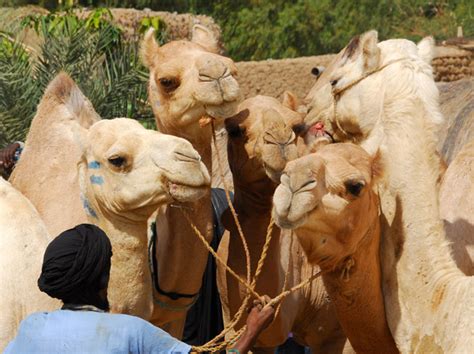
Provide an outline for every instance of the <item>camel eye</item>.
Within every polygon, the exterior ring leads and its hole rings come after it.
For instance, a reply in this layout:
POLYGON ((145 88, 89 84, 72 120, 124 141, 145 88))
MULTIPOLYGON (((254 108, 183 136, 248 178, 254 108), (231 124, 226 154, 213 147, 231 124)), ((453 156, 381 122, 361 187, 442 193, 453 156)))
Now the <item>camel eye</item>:
POLYGON ((117 156, 116 157, 112 157, 108 159, 109 163, 116 167, 121 167, 125 165, 126 161, 125 157, 117 156))
POLYGON ((352 180, 345 182, 345 185, 347 192, 356 197, 358 197, 360 194, 362 190, 365 185, 365 183, 360 181, 355 181, 352 180))
POLYGON ((179 87, 180 83, 178 79, 176 78, 160 78, 159 81, 160 84, 163 89, 168 93, 169 93, 175 90, 179 87))

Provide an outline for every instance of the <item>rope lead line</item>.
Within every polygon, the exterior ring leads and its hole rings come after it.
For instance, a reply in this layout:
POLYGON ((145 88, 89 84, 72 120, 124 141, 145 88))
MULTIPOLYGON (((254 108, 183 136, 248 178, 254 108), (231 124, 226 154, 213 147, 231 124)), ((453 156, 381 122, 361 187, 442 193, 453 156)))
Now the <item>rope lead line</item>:
MULTIPOLYGON (((234 344, 246 329, 245 325, 220 343, 216 343, 219 341, 234 328, 241 319, 247 308, 247 305, 252 295, 265 304, 265 298, 255 290, 256 284, 264 264, 272 236, 274 224, 273 217, 269 222, 264 246, 255 273, 255 275, 251 283, 250 255, 244 235, 231 201, 228 188, 224 178, 219 152, 217 147, 214 124, 213 120, 211 120, 214 146, 217 156, 218 167, 221 179, 223 183, 226 197, 245 250, 247 266, 247 280, 244 280, 223 261, 210 245, 202 234, 192 221, 185 209, 180 209, 186 219, 195 233, 217 262, 224 266, 227 272, 228 272, 247 289, 247 294, 234 317, 217 336, 204 345, 192 347, 192 352, 217 352, 225 349, 234 344)), ((265 306, 273 306, 281 302, 285 297, 309 284, 323 273, 320 271, 290 289, 286 290, 287 280, 290 264, 289 262, 282 291, 279 295, 269 301, 265 306)), ((275 315, 279 312, 281 306, 279 306, 275 315)))

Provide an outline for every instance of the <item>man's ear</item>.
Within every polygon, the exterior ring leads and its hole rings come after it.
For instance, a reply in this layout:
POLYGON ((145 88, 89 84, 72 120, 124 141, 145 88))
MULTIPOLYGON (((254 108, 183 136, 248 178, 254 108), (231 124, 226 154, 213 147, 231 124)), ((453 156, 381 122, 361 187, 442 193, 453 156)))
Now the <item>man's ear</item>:
POLYGON ((296 112, 300 104, 300 102, 296 95, 289 91, 285 91, 283 94, 282 101, 283 106, 284 106, 296 112))
POLYGON ((211 31, 206 27, 198 24, 194 24, 192 31, 192 42, 200 45, 210 52, 214 53, 218 53, 219 51, 218 41, 215 37, 212 31, 211 31))
POLYGON ((361 51, 363 56, 364 70, 367 71, 372 71, 377 69, 380 65, 380 49, 377 44, 378 44, 378 33, 374 29, 363 34, 360 39, 360 43, 361 51))
POLYGON ((155 30, 151 27, 146 33, 141 43, 140 50, 140 57, 144 65, 149 69, 153 68, 154 63, 154 59, 156 55, 159 48, 159 45, 155 38, 155 30))

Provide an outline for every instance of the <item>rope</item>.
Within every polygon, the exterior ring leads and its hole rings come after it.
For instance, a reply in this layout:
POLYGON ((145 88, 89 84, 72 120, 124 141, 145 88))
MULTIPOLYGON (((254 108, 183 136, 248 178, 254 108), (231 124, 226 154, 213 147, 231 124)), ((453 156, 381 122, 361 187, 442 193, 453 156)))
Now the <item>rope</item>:
MULTIPOLYGON (((272 235, 274 223, 273 217, 269 222, 265 242, 256 270, 255 275, 251 283, 250 282, 251 276, 250 253, 239 221, 231 200, 228 187, 225 181, 222 169, 219 151, 217 147, 215 132, 214 121, 211 119, 214 147, 216 152, 219 172, 224 186, 225 195, 234 219, 240 237, 243 245, 246 257, 246 261, 247 281, 243 279, 223 261, 210 245, 202 234, 192 221, 185 209, 181 209, 184 216, 189 222, 191 227, 203 244, 217 261, 240 283, 247 289, 247 294, 234 317, 217 336, 204 345, 191 347, 193 352, 217 352, 222 350, 235 343, 239 337, 243 334, 246 329, 246 325, 231 335, 231 337, 217 344, 216 343, 234 328, 236 324, 240 321, 247 307, 248 302, 252 295, 261 301, 266 306, 273 306, 279 303, 276 313, 280 310, 281 301, 287 296, 293 292, 298 290, 309 284, 323 273, 320 271, 299 284, 285 291, 287 284, 290 266, 290 261, 288 264, 283 287, 283 292, 265 304, 265 297, 259 294, 255 289, 258 278, 263 268, 264 260, 266 259, 272 235)), ((291 251, 292 239, 290 245, 290 255, 291 251)))
POLYGON ((211 119, 212 139, 217 158, 217 162, 219 172, 224 188, 225 194, 227 201, 235 222, 240 237, 242 242, 245 254, 246 259, 247 275, 247 282, 250 282, 251 277, 250 260, 250 254, 247 243, 244 236, 241 226, 238 220, 238 217, 230 197, 229 189, 225 180, 224 175, 222 168, 222 162, 220 156, 219 150, 217 146, 215 130, 214 119, 211 119))

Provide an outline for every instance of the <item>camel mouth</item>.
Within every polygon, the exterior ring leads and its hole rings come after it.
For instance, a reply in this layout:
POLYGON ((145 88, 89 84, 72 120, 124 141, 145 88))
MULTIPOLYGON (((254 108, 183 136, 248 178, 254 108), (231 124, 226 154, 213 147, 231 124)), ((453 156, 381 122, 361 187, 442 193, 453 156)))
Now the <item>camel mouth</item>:
POLYGON ((167 185, 169 194, 174 201, 181 202, 186 202, 195 201, 201 198, 208 192, 210 187, 207 183, 200 185, 191 185, 172 181, 168 181, 167 185))
POLYGON ((335 141, 333 136, 326 128, 324 123, 320 121, 315 122, 317 123, 312 124, 308 130, 307 135, 313 139, 318 142, 323 141, 327 141, 327 143, 334 143, 335 141))
POLYGON ((217 122, 222 122, 227 118, 233 117, 237 112, 237 101, 230 102, 225 102, 219 105, 205 105, 204 108, 208 116, 217 122))
POLYGON ((274 211, 273 213, 275 221, 278 227, 282 228, 283 229, 295 229, 305 224, 306 221, 309 213, 306 213, 299 217, 298 219, 294 220, 289 220, 287 216, 283 216, 279 215, 274 211))

